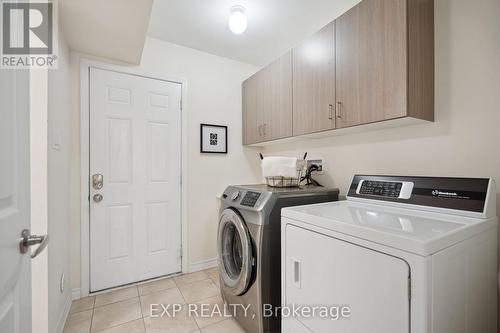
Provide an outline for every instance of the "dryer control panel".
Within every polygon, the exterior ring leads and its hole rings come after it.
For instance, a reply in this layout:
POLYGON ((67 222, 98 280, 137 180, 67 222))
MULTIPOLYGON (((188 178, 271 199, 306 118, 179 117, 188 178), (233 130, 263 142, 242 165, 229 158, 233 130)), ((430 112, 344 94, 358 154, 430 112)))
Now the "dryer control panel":
POLYGON ((484 218, 495 216, 496 204, 491 194, 495 192, 494 180, 487 178, 428 177, 408 176, 363 175, 354 175, 347 196, 348 200, 369 200, 373 203, 391 202, 419 206, 423 209, 431 210, 442 209, 452 209, 464 215, 484 218))
POLYGON ((257 192, 247 191, 240 204, 244 206, 253 207, 254 207, 258 199, 260 198, 261 194, 262 193, 257 192))
POLYGON ((378 196, 392 198, 405 199, 409 199, 411 195, 414 184, 413 182, 395 181, 387 181, 365 180, 361 180, 358 186, 356 193, 360 195, 378 196))

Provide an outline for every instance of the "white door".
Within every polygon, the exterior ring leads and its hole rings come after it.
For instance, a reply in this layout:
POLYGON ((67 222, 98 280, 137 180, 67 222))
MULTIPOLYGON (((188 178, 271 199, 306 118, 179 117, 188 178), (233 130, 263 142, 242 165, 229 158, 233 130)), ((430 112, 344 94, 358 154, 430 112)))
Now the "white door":
MULTIPOLYGON (((409 332, 409 267, 405 261, 388 255, 294 226, 288 225, 286 229, 285 242, 285 301, 287 305, 295 304, 305 306, 349 306, 351 310, 350 318, 338 320, 323 319, 320 315, 297 318, 314 333, 357 333, 361 332, 380 333, 400 333, 409 332)), ((285 328, 291 326, 286 322, 285 328)), ((292 330, 284 332, 296 333, 292 330)))
POLYGON ((95 291, 169 274, 181 271, 181 84, 110 71, 91 68, 90 73, 90 173, 89 177, 90 197, 90 290, 95 291))
POLYGON ((0 76, 0 332, 25 333, 31 332, 31 294, 30 259, 29 252, 22 254, 20 250, 21 232, 30 227, 30 180, 29 157, 30 152, 29 139, 29 70, 10 70, 0 69, 0 76))

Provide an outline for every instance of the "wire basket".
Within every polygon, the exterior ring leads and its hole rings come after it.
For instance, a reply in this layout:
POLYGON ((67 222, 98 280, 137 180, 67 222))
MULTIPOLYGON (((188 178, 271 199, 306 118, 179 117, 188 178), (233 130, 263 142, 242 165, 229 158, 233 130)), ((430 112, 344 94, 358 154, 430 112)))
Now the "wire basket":
POLYGON ((304 172, 305 168, 305 160, 297 160, 297 177, 287 177, 277 176, 269 177, 265 177, 267 185, 271 187, 285 188, 286 187, 296 187, 300 186, 300 182, 304 172))

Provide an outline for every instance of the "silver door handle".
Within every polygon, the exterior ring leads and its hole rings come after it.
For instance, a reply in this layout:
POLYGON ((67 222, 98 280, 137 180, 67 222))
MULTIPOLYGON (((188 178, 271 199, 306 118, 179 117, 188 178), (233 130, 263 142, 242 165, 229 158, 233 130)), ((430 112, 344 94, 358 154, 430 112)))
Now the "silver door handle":
POLYGON ((20 242, 20 253, 25 254, 31 246, 39 244, 36 250, 31 254, 31 258, 34 258, 40 254, 44 250, 47 245, 49 241, 48 235, 39 236, 37 235, 31 235, 30 230, 24 229, 21 234, 22 238, 20 242))
POLYGON ((92 177, 92 185, 95 190, 99 190, 103 188, 103 175, 101 174, 94 174, 92 177))

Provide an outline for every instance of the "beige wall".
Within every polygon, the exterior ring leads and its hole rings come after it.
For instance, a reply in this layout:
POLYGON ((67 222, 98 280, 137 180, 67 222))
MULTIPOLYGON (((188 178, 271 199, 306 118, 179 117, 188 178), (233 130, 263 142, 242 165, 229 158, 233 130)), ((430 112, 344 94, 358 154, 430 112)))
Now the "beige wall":
MULTIPOLYGON (((187 161, 188 183, 188 256, 189 266, 194 267, 212 262, 216 257, 216 240, 218 200, 216 196, 221 194, 227 185, 238 183, 256 183, 260 178, 258 159, 255 150, 242 147, 241 136, 241 82, 257 70, 256 67, 154 39, 148 37, 139 69, 148 73, 154 73, 160 76, 172 76, 186 79, 188 83, 187 108, 182 112, 187 112, 188 124, 188 142, 187 161), (199 129, 200 123, 229 125, 229 153, 225 155, 199 154, 199 129)), ((71 167, 72 190, 71 204, 71 288, 80 288, 80 139, 79 86, 80 54, 72 54, 73 96, 72 118, 73 161, 71 167)))
MULTIPOLYGON (((436 80, 435 123, 382 130, 314 140, 302 140, 290 144, 274 145, 264 149, 265 154, 301 156, 307 150, 310 158, 321 157, 326 160, 326 170, 324 175, 316 177, 322 184, 341 188, 341 194, 346 194, 352 175, 357 173, 366 174, 423 175, 478 177, 494 177, 500 185, 500 0, 435 0, 435 68, 436 80)), ((497 209, 500 213, 500 194, 498 196, 497 209)))

